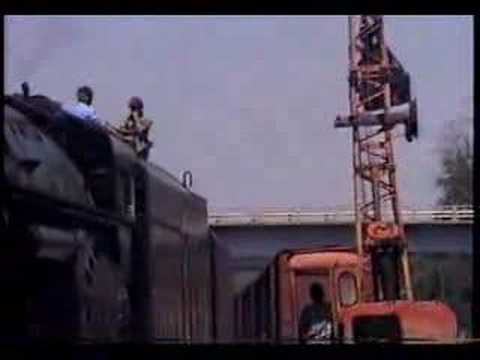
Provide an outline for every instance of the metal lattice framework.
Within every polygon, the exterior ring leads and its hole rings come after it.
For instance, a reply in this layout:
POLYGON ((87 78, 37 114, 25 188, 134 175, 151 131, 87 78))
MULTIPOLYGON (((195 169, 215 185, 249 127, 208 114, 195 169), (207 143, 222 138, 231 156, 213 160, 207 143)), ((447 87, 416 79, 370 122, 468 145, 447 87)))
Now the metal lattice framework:
POLYGON ((349 17, 349 32, 350 40, 349 49, 350 125, 353 129, 353 154, 355 214, 358 252, 373 257, 375 253, 388 249, 397 252, 402 274, 401 281, 402 297, 412 298, 410 274, 406 248, 406 241, 400 209, 395 166, 392 129, 398 123, 388 120, 392 107, 409 101, 409 83, 402 88, 398 81, 405 74, 402 67, 385 44, 383 16, 360 15, 349 17))

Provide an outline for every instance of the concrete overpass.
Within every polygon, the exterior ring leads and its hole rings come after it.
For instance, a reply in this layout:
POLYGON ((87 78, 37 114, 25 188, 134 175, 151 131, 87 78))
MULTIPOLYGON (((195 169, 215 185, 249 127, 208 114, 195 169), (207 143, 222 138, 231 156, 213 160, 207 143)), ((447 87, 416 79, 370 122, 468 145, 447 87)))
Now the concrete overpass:
MULTIPOLYGON (((236 289, 240 289, 258 275, 275 254, 283 249, 299 247, 305 248, 326 245, 354 245, 355 237, 354 220, 354 211, 343 208, 335 209, 256 209, 239 209, 210 212, 209 222, 219 236, 230 248, 233 258, 232 268, 237 272, 236 289)), ((474 211, 472 207, 464 206, 452 206, 432 209, 403 209, 402 214, 410 250, 415 253, 447 253, 471 255, 472 251, 474 211)))
MULTIPOLYGON (((209 217, 210 225, 217 227, 246 226, 263 226, 274 225, 278 226, 299 225, 329 225, 336 224, 349 225, 354 223, 355 219, 353 210, 346 210, 341 208, 320 210, 301 208, 292 208, 290 209, 242 209, 222 211, 216 210, 212 211, 209 217)), ((458 225, 465 224, 473 224, 473 208, 470 206, 445 206, 432 209, 406 209, 402 211, 402 218, 405 224, 454 224, 458 225)))

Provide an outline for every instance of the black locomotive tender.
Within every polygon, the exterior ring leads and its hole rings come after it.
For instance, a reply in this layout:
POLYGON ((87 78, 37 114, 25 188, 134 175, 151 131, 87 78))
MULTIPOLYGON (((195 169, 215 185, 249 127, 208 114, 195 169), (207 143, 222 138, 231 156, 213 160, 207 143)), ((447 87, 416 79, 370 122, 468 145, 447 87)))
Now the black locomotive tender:
POLYGON ((161 168, 138 158, 128 146, 98 127, 89 125, 62 110, 61 104, 41 95, 30 96, 26 87, 23 93, 4 97, 2 168, 0 279, 2 290, 0 309, 1 338, 60 339, 91 342, 100 341, 122 341, 192 343, 231 342, 233 334, 233 300, 228 263, 228 252, 215 237, 208 224, 206 200, 187 189, 173 176, 161 168))

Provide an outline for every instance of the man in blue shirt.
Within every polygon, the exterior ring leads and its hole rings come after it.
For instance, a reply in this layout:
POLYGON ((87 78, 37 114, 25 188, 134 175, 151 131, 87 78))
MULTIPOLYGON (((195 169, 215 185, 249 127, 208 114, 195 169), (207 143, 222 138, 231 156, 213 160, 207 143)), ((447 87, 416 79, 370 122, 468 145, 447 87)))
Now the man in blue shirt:
POLYGON ((77 91, 77 99, 78 101, 76 105, 72 107, 65 108, 65 110, 77 117, 84 120, 96 122, 98 120, 96 112, 92 105, 93 101, 93 91, 90 87, 86 86, 81 86, 77 91))

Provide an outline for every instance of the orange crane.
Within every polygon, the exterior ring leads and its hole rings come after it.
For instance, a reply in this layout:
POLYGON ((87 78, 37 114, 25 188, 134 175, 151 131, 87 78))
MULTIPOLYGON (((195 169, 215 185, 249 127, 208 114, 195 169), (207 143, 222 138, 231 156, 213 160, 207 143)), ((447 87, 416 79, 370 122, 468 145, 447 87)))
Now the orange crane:
MULTIPOLYGON (((322 246, 316 249, 289 249, 278 254, 259 277, 240 294, 235 299, 236 336, 241 340, 268 341, 289 343, 298 339, 299 317, 309 300, 309 289, 313 283, 319 283, 325 291, 325 304, 332 322, 333 338, 341 342, 356 342, 365 339, 377 339, 407 342, 412 341, 454 342, 458 331, 456 314, 447 305, 437 301, 418 301, 414 299, 411 281, 406 237, 401 217, 394 158, 392 130, 400 125, 405 127, 406 141, 411 141, 418 136, 416 100, 411 98, 409 76, 385 43, 382 16, 359 15, 349 17, 349 58, 350 115, 336 117, 335 127, 351 127, 353 131, 353 166, 356 237, 356 248, 328 247, 322 246)), ((323 338, 314 341, 330 341, 333 339, 323 338)))
POLYGON ((335 127, 353 127, 354 204, 355 208, 357 248, 359 255, 369 257, 372 268, 375 300, 413 299, 406 239, 400 209, 394 154, 392 129, 398 125, 405 125, 405 134, 408 141, 412 141, 417 135, 417 115, 416 100, 411 99, 409 76, 387 46, 385 42, 383 17, 371 15, 349 16, 349 80, 350 116, 336 116, 335 127))

